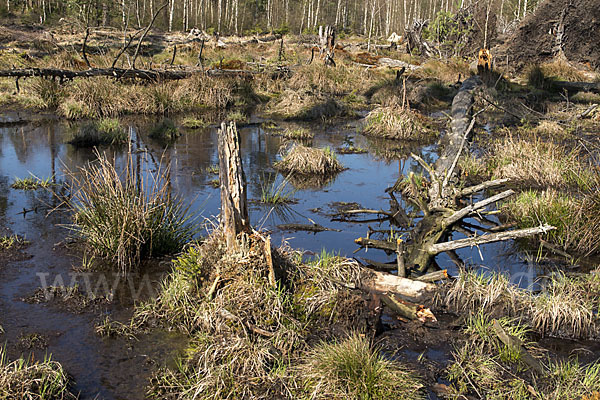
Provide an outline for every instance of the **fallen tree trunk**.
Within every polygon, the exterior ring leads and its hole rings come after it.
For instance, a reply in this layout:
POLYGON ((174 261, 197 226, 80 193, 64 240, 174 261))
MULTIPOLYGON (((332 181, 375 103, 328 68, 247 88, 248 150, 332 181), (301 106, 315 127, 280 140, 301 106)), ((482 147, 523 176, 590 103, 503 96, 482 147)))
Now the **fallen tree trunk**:
POLYGON ((34 68, 0 70, 0 77, 6 77, 23 78, 32 77, 55 78, 62 80, 71 80, 77 78, 86 78, 103 76, 106 77, 113 77, 119 79, 138 79, 155 81, 166 80, 178 80, 188 78, 194 75, 201 74, 214 77, 223 76, 251 76, 259 72, 243 70, 232 70, 212 69, 206 70, 199 68, 175 70, 153 70, 133 69, 115 68, 93 68, 79 71, 60 69, 42 68, 44 69, 34 68))
MULTIPOLYGON (((408 179, 402 178, 396 186, 405 188, 404 193, 407 200, 420 209, 422 216, 410 231, 408 241, 404 243, 402 251, 398 251, 396 242, 391 240, 380 240, 369 238, 359 238, 354 241, 362 247, 373 247, 398 254, 398 265, 405 265, 408 274, 417 275, 437 269, 433 259, 441 252, 452 252, 457 249, 494 242, 526 237, 545 233, 554 228, 548 225, 532 228, 509 231, 510 226, 495 224, 494 230, 488 229, 489 233, 477 237, 462 224, 463 219, 485 214, 484 209, 513 195, 514 190, 507 190, 465 206, 465 197, 474 195, 488 189, 497 188, 508 182, 503 178, 461 189, 456 169, 463 150, 469 153, 469 146, 477 115, 484 110, 473 114, 474 96, 482 83, 478 76, 473 76, 464 81, 453 101, 451 110, 452 118, 450 132, 442 139, 442 151, 434 165, 430 165, 417 155, 411 155, 429 176, 429 184, 419 185, 413 171, 409 174, 408 179), (454 231, 461 232, 469 237, 463 239, 450 240, 454 231)), ((390 215, 392 211, 381 214, 390 215)))
POLYGON ((554 87, 562 90, 566 90, 571 93, 580 92, 589 92, 600 93, 600 83, 596 82, 592 83, 584 82, 575 82, 557 81, 553 81, 552 84, 554 87))

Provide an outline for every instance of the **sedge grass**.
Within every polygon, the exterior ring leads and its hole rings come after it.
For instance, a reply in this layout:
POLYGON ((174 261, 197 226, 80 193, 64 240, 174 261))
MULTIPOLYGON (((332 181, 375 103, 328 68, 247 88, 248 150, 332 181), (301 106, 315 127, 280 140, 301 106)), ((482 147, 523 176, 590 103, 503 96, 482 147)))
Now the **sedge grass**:
POLYGON ((411 399, 425 399, 420 390, 423 386, 412 373, 401 366, 384 358, 378 349, 373 347, 367 339, 357 334, 351 334, 347 339, 331 343, 323 343, 317 346, 306 355, 306 363, 300 367, 301 375, 306 377, 310 399, 369 399, 373 400, 394 398, 411 399))
POLYGON ((43 179, 32 175, 32 176, 25 178, 17 178, 11 185, 12 189, 25 190, 36 190, 40 188, 47 189, 51 188, 54 185, 52 181, 52 177, 44 178, 43 179))
POLYGON ((74 399, 78 398, 69 392, 69 380, 61 365, 57 362, 52 360, 49 356, 38 362, 29 361, 23 358, 10 362, 8 360, 5 348, 0 348, 0 398, 9 400, 26 399, 51 400, 61 400, 74 399))
POLYGON ((97 162, 91 163, 75 172, 67 171, 73 196, 66 203, 73 213, 73 223, 70 227, 85 240, 94 256, 104 259, 117 267, 123 274, 138 266, 143 258, 178 252, 194 236, 198 228, 192 221, 188 206, 171 194, 168 181, 169 168, 160 166, 155 173, 138 174, 130 149, 126 157, 125 169, 120 173, 104 154, 97 153, 97 162))

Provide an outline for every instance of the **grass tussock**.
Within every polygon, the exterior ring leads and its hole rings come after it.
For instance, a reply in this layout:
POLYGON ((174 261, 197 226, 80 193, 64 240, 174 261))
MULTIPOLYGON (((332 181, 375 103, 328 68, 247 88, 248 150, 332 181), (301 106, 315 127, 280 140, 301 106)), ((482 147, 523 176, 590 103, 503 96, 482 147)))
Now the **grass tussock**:
POLYGON ((127 272, 139 265, 140 260, 147 257, 177 252, 196 234, 196 226, 192 223, 188 208, 170 193, 168 181, 169 168, 161 168, 155 173, 137 174, 133 157, 129 151, 124 170, 120 173, 104 154, 97 154, 98 161, 80 169, 78 172, 68 171, 69 185, 74 194, 67 204, 74 214, 72 229, 85 240, 94 254, 112 263, 122 272, 127 272))
POLYGON ((80 127, 69 141, 69 143, 77 147, 92 147, 102 145, 119 145, 127 143, 129 137, 124 128, 117 119, 111 118, 104 118, 96 121, 92 121, 82 124, 80 127))
POLYGON ((560 274, 554 274, 546 281, 540 282, 543 288, 538 294, 519 288, 510 282, 506 276, 499 274, 482 275, 472 271, 462 271, 458 278, 442 296, 442 301, 449 309, 474 315, 484 312, 488 315, 500 317, 505 316, 513 318, 521 324, 541 334, 558 337, 581 338, 595 338, 599 334, 598 307, 597 297, 600 292, 600 281, 597 276, 570 277, 560 274))
POLYGON ((60 364, 49 357, 39 362, 29 361, 23 358, 10 362, 8 361, 5 348, 0 348, 0 398, 9 400, 26 399, 53 400, 58 400, 77 399, 74 395, 69 392, 69 380, 65 372, 60 364))
POLYGON ((600 239, 597 234, 596 228, 599 221, 600 210, 596 190, 580 195, 576 195, 564 193, 550 189, 542 192, 534 191, 524 191, 504 205, 503 209, 510 220, 515 221, 521 228, 537 226, 541 223, 549 224, 557 228, 547 234, 546 240, 564 251, 574 254, 590 255, 597 254, 600 249, 600 239))
POLYGON ((0 237, 0 251, 4 251, 22 247, 30 243, 23 238, 17 235, 4 235, 0 237))
POLYGON ((373 347, 366 338, 354 334, 339 342, 319 344, 306 355, 306 363, 300 367, 301 374, 307 379, 311 399, 388 399, 392 398, 413 399, 423 399, 421 391, 422 385, 412 373, 401 366, 383 357, 377 348, 373 347))
POLYGON ((365 119, 364 134, 387 139, 421 141, 434 138, 435 133, 430 122, 427 118, 420 114, 407 108, 396 106, 391 106, 387 107, 379 107, 369 113, 365 119))
MULTIPOLYGON (((547 365, 543 374, 533 371, 523 363, 523 353, 517 349, 506 345, 500 341, 492 328, 493 321, 483 312, 468 319, 464 331, 469 337, 463 345, 457 346, 453 354, 454 361, 448 366, 448 378, 455 396, 475 395, 480 396, 485 393, 486 398, 504 400, 532 400, 538 398, 557 400, 566 400, 586 398, 597 394, 600 387, 600 363, 580 364, 576 359, 560 360, 549 360, 540 364, 547 365)), ((523 348, 535 357, 540 358, 539 350, 528 340, 528 331, 520 323, 507 319, 498 320, 505 332, 522 343, 523 348)))
POLYGON ((288 204, 294 201, 292 197, 296 191, 293 190, 287 190, 287 186, 290 180, 285 179, 278 184, 275 179, 270 180, 267 176, 263 176, 260 181, 261 195, 260 202, 264 204, 275 205, 283 205, 288 204))
POLYGON ((327 254, 310 263, 301 264, 295 255, 279 248, 273 251, 274 270, 277 281, 276 286, 270 283, 263 238, 259 234, 241 235, 237 251, 227 251, 221 232, 214 232, 200 245, 192 245, 174 262, 175 270, 164 282, 158 298, 137 308, 133 321, 136 326, 158 323, 181 330, 192 337, 191 346, 176 368, 163 370, 152 381, 151 396, 157 398, 185 398, 192 395, 199 399, 228 398, 272 398, 277 395, 289 398, 304 397, 304 377, 295 373, 295 366, 300 364, 301 356, 310 345, 308 337, 334 337, 341 332, 348 332, 356 328, 360 305, 365 306, 364 299, 348 290, 344 285, 358 285, 361 274, 357 263, 327 254))
POLYGON ((149 137, 151 138, 164 143, 171 143, 175 141, 180 135, 179 131, 176 125, 171 119, 166 118, 163 119, 150 130, 149 137))
POLYGON ((314 133, 307 129, 303 128, 298 128, 292 129, 288 128, 282 131, 277 131, 273 133, 273 135, 280 136, 286 139, 295 140, 312 140, 314 137, 314 133))
POLYGON ((287 175, 293 175, 308 176, 312 175, 325 176, 332 176, 344 170, 343 166, 336 156, 333 150, 329 148, 312 148, 297 144, 289 150, 282 160, 275 163, 274 167, 281 172, 287 175))
POLYGON ((267 107, 267 113, 273 117, 287 120, 310 121, 321 120, 326 121, 334 118, 349 117, 354 115, 345 104, 333 97, 315 94, 305 89, 295 90, 289 89, 285 89, 278 97, 270 102, 267 107))
POLYGON ((176 82, 164 82, 152 85, 132 84, 116 81, 109 78, 99 77, 74 80, 65 90, 66 94, 58 107, 58 113, 70 119, 114 117, 125 114, 155 114, 164 115, 187 111, 192 111, 206 107, 211 108, 222 109, 233 103, 236 96, 235 89, 237 84, 235 80, 219 79, 204 79, 200 77, 194 77, 176 82))
POLYGON ((593 172, 578 149, 566 151, 562 145, 549 141, 544 141, 538 138, 526 139, 515 138, 511 136, 503 139, 494 144, 490 155, 487 159, 488 169, 495 178, 509 178, 512 182, 523 186, 537 188, 564 188, 568 187, 586 189, 592 186, 594 177, 593 172))

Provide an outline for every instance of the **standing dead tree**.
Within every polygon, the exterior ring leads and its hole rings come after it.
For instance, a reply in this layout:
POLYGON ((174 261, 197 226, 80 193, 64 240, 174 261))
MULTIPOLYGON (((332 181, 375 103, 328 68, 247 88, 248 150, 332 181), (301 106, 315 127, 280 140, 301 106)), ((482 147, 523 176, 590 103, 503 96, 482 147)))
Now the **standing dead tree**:
POLYGON ((421 166, 428 177, 429 182, 425 185, 419 183, 416 175, 412 172, 392 190, 388 190, 392 198, 391 220, 406 228, 408 239, 400 252, 397 243, 385 240, 374 240, 367 237, 354 240, 359 246, 372 247, 398 253, 399 260, 398 265, 404 265, 407 272, 418 276, 428 271, 436 271, 435 256, 440 253, 447 252, 455 259, 457 249, 488 243, 526 237, 547 232, 554 228, 547 225, 527 229, 509 230, 486 218, 485 208, 513 195, 514 190, 506 190, 487 198, 481 194, 481 200, 473 202, 472 197, 487 190, 499 188, 509 181, 505 179, 492 180, 471 187, 461 188, 459 184, 456 169, 461 154, 468 146, 477 115, 472 115, 475 91, 483 84, 478 76, 474 76, 464 81, 453 101, 451 131, 444 139, 442 153, 434 165, 430 165, 417 155, 411 155, 421 166), (408 217, 393 195, 394 190, 399 190, 406 200, 420 210, 415 226, 407 226, 408 217), (481 224, 493 226, 493 229, 468 224, 463 220, 474 215, 481 224), (453 231, 465 232, 470 235, 463 239, 451 240, 453 231), (470 229, 474 228, 479 231, 492 233, 477 235, 470 229))
POLYGON ((219 174, 220 178, 221 206, 221 224, 227 243, 228 250, 237 248, 237 235, 243 232, 250 232, 250 224, 248 212, 246 179, 241 161, 240 144, 240 138, 234 122, 231 122, 228 126, 224 121, 218 131, 219 174))

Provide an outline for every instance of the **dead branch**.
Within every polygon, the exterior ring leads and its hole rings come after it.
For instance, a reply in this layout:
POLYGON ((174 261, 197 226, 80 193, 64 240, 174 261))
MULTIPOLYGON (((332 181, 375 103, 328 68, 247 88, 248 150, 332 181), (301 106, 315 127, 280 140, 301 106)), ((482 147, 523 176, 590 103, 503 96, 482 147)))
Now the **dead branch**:
POLYGON ((164 3, 156 12, 146 28, 143 33, 138 42, 135 52, 133 56, 132 64, 132 68, 135 69, 135 64, 143 41, 146 36, 153 25, 158 15, 168 4, 169 3, 164 3))
POLYGON ((514 239, 529 237, 538 234, 543 234, 557 228, 546 224, 538 227, 528 228, 511 231, 500 232, 492 234, 488 234, 480 236, 467 238, 448 242, 438 243, 432 245, 427 248, 427 253, 434 255, 443 252, 468 247, 473 247, 483 244, 514 239))

